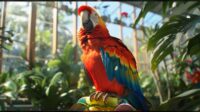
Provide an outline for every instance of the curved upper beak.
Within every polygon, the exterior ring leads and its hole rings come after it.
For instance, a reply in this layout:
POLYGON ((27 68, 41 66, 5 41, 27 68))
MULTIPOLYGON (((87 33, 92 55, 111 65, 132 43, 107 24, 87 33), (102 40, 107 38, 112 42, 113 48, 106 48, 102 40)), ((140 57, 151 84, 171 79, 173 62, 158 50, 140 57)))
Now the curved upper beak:
POLYGON ((81 23, 83 27, 86 31, 91 31, 93 28, 93 24, 91 20, 90 19, 90 15, 88 11, 86 10, 84 11, 82 11, 80 15, 81 19, 81 23))

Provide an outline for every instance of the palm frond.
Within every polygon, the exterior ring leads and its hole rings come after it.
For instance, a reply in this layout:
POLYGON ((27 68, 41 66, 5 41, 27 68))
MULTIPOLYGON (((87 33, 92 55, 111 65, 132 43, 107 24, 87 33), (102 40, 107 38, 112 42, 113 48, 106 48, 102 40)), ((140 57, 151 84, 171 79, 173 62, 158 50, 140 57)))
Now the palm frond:
MULTIPOLYGON (((173 42, 179 36, 175 36, 179 33, 183 33, 183 34, 187 33, 188 30, 195 27, 196 24, 200 22, 200 16, 196 15, 188 14, 190 15, 179 15, 170 17, 168 22, 164 23, 162 27, 153 35, 150 38, 148 42, 147 49, 149 51, 154 51, 153 57, 151 62, 152 66, 152 70, 154 71, 157 67, 160 62, 164 59, 166 58, 166 56, 174 51, 172 46, 173 42)), ((198 36, 194 39, 197 40, 198 40, 198 36)), ((190 43, 194 41, 191 40, 190 43)), ((189 49, 190 51, 191 53, 191 49, 189 49)), ((192 44, 188 44, 190 45, 192 44)), ((189 48, 191 48, 190 46, 189 48)), ((195 49, 197 49, 196 47, 195 49)))

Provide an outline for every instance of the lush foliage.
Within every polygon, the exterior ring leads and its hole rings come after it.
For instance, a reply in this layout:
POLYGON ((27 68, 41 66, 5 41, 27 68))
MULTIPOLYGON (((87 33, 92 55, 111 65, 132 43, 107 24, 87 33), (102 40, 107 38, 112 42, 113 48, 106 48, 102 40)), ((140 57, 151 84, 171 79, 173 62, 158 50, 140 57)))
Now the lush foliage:
POLYGON ((2 33, 2 35, 0 35, 0 38, 2 42, 1 41, 0 47, 7 50, 10 48, 13 41, 11 38, 13 36, 13 32, 10 30, 5 31, 5 30, 4 26, 3 28, 1 27, 0 29, 2 33))
MULTIPOLYGON (((186 109, 187 110, 199 110, 200 103, 195 100, 190 100, 192 99, 199 98, 197 90, 189 90, 195 88, 199 88, 199 73, 200 63, 199 59, 200 49, 200 43, 199 45, 200 39, 199 30, 200 16, 198 12, 200 11, 199 6, 200 6, 198 2, 179 2, 170 1, 166 2, 162 2, 163 6, 162 8, 163 12, 163 21, 161 26, 157 26, 152 28, 146 28, 142 27, 145 33, 146 41, 142 40, 146 45, 147 50, 152 57, 151 60, 151 68, 153 73, 152 75, 157 88, 157 93, 158 91, 161 104, 160 106, 155 108, 161 110, 172 110, 176 109, 182 110, 186 109), (185 102, 184 104, 180 105, 181 102, 185 102), (163 85, 167 85, 167 89, 165 86, 163 85), (190 60, 190 62, 187 61, 190 60)), ((153 2, 145 2, 144 6, 135 22, 134 27, 138 23, 140 19, 144 17, 156 4, 153 2)))
POLYGON ((28 100, 30 100, 33 105, 44 110, 60 110, 67 109, 81 97, 91 92, 86 81, 85 80, 84 76, 84 72, 81 72, 81 65, 74 62, 73 60, 74 56, 70 54, 73 54, 74 50, 73 51, 74 48, 71 43, 67 43, 62 54, 59 55, 53 59, 49 60, 46 65, 42 65, 39 63, 36 64, 34 68, 30 71, 24 71, 20 73, 16 74, 12 73, 13 74, 5 73, 1 74, 1 81, 0 79, 1 85, 1 95, 7 96, 10 99, 16 99, 22 97, 28 98, 28 100), (78 81, 82 84, 78 86, 78 81))

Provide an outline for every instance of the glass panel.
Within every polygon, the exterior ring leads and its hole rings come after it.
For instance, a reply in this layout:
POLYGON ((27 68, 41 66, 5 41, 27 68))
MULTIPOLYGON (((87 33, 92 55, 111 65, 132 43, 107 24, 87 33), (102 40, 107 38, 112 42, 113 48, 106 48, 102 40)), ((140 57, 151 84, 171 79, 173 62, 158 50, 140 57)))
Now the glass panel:
POLYGON ((63 49, 65 46, 65 45, 69 40, 72 41, 73 35, 73 21, 74 23, 73 19, 72 12, 70 12, 74 10, 73 5, 75 5, 71 2, 58 2, 62 5, 64 5, 61 7, 65 7, 64 9, 66 10, 59 10, 58 15, 58 53, 60 53, 63 49))
POLYGON ((133 29, 129 27, 123 27, 123 41, 124 43, 133 54, 134 50, 134 46, 133 37, 134 39, 133 33, 133 29))
MULTIPOLYGON (((4 50, 3 59, 3 71, 14 71, 16 72, 21 71, 21 70, 26 68, 26 63, 23 58, 25 58, 25 50, 27 37, 27 33, 28 15, 28 11, 29 7, 28 2, 7 2, 7 8, 5 22, 6 30, 12 30, 14 34, 13 38, 12 36, 13 41, 14 41, 10 50, 4 50), (17 12, 16 10, 17 8, 17 12)), ((6 36, 6 33, 5 34, 6 36)))
POLYGON ((47 7, 44 5, 37 5, 37 11, 36 28, 36 39, 35 37, 36 44, 35 49, 36 55, 35 53, 36 57, 36 61, 43 62, 47 59, 50 58, 51 54, 51 46, 52 36, 53 28, 52 30, 53 24, 53 18, 52 7, 47 7))
POLYGON ((106 25, 109 31, 110 35, 116 37, 117 38, 121 38, 119 37, 120 33, 120 29, 119 25, 114 24, 110 23, 106 23, 106 25))

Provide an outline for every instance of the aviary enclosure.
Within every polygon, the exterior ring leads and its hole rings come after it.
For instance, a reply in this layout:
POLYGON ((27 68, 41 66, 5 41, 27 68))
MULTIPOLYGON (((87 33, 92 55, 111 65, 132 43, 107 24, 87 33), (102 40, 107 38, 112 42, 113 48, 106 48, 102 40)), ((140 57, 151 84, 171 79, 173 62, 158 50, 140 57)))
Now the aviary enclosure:
MULTIPOLYGON (((90 95, 95 91, 95 87, 89 83, 82 63, 80 59, 82 52, 78 43, 78 38, 77 34, 81 25, 81 21, 76 12, 81 5, 85 5, 93 7, 97 10, 104 21, 111 35, 120 39, 128 48, 134 56, 137 63, 138 77, 139 84, 142 89, 144 95, 150 104, 149 110, 164 110, 181 111, 185 110, 196 111, 200 111, 200 18, 200 2, 196 1, 166 1, 160 2, 156 1, 150 2, 146 1, 142 2, 138 1, 81 1, 29 2, 22 2, 0 1, 0 8, 0 74, 0 111, 13 110, 17 111, 24 110, 68 110, 72 109, 77 110, 98 109, 94 106, 91 108, 77 103, 84 102, 80 99, 90 95)), ((115 105, 116 102, 112 98, 108 101, 115 105)), ((105 107, 101 107, 102 110, 108 110, 111 108, 105 107)))

